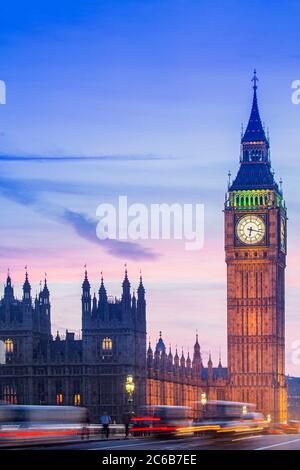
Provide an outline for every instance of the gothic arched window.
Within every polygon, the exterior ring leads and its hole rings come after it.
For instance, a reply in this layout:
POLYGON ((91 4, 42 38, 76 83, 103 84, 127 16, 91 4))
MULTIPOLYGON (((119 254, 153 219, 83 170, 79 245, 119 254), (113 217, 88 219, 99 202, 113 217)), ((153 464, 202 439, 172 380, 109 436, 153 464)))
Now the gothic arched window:
POLYGON ((111 351, 112 349, 112 339, 108 337, 105 337, 102 342, 102 349, 105 351, 111 351))
POLYGON ((4 343, 5 345, 5 349, 6 353, 13 353, 14 345, 12 340, 10 339, 6 339, 4 343))

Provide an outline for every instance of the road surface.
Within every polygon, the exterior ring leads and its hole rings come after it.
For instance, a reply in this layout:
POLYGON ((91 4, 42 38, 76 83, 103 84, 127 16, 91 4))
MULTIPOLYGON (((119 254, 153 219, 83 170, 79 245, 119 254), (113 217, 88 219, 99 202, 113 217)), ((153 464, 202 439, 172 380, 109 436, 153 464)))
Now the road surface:
POLYGON ((31 447, 31 449, 46 450, 87 450, 112 451, 129 450, 133 452, 137 450, 171 450, 181 451, 202 450, 300 450, 300 434, 277 434, 275 435, 268 435, 228 436, 214 439, 210 438, 190 437, 186 438, 168 439, 164 438, 160 439, 150 439, 134 438, 115 440, 88 441, 70 444, 52 445, 31 447))

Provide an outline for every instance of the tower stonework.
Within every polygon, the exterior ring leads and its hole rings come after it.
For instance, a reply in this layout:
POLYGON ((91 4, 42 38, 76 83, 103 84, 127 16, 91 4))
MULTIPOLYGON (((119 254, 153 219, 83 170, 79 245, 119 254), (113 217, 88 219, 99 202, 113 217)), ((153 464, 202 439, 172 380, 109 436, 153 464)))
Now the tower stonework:
POLYGON ((123 417, 130 407, 125 388, 126 376, 133 375, 135 384, 134 399, 134 405, 137 409, 146 402, 146 306, 145 291, 141 276, 139 282, 136 299, 135 293, 131 294, 131 288, 126 268, 122 288, 122 299, 112 299, 107 295, 102 276, 97 300, 95 295, 91 298, 89 282, 86 271, 82 289, 82 355, 84 371, 83 381, 85 404, 89 409, 92 417, 96 421, 105 411, 118 422, 122 422, 123 417))
POLYGON ((270 416, 273 422, 284 422, 287 418, 287 396, 285 378, 285 278, 286 256, 286 209, 281 188, 277 185, 271 167, 268 139, 265 134, 260 118, 257 101, 257 78, 254 74, 253 101, 249 122, 241 141, 241 149, 240 166, 235 180, 229 185, 225 200, 225 252, 227 267, 227 324, 228 346, 228 370, 229 392, 232 400, 257 404, 257 409, 270 416))

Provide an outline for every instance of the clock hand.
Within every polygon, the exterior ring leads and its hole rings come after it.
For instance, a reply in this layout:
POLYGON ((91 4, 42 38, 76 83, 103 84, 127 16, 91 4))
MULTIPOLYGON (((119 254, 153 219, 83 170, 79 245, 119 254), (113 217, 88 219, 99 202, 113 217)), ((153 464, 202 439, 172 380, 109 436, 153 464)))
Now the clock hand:
MULTIPOLYGON (((261 232, 261 230, 259 230, 253 229, 251 226, 251 231, 257 232, 261 232)), ((248 230, 250 230, 249 228, 248 230)))

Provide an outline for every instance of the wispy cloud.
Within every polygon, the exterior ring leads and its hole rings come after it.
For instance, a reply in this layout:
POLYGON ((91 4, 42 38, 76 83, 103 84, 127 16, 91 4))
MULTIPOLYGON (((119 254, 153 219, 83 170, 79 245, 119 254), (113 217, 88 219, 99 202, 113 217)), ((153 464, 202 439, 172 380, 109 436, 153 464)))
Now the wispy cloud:
POLYGON ((114 256, 125 257, 132 259, 142 259, 144 260, 149 259, 153 260, 159 257, 159 255, 136 243, 132 242, 122 241, 110 239, 100 240, 97 238, 95 229, 97 221, 81 213, 69 210, 65 210, 61 218, 65 222, 70 226, 72 226, 78 235, 87 240, 103 247, 109 253, 114 256))
POLYGON ((126 161, 141 161, 164 160, 171 158, 171 157, 153 155, 149 154, 143 155, 97 155, 93 156, 87 155, 88 156, 64 155, 20 155, 2 154, 0 157, 0 161, 11 161, 24 162, 28 161, 32 162, 44 162, 42 161, 58 163, 56 162, 77 161, 115 161, 119 162, 126 161))
MULTIPOLYGON (((33 182, 29 180, 20 180, 0 178, 0 194, 6 198, 22 205, 32 207, 35 211, 69 226, 71 226, 80 237, 88 242, 96 244, 113 256, 136 260, 152 260, 157 259, 159 255, 135 242, 129 242, 109 239, 103 240, 98 239, 96 235, 96 229, 97 221, 85 214, 68 209, 48 202, 44 202, 42 198, 42 193, 45 189, 45 183, 38 180, 33 182)), ((47 183, 48 191, 51 186, 53 190, 67 192, 75 189, 71 184, 68 189, 64 183, 59 183, 52 181, 47 183)))

